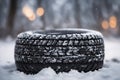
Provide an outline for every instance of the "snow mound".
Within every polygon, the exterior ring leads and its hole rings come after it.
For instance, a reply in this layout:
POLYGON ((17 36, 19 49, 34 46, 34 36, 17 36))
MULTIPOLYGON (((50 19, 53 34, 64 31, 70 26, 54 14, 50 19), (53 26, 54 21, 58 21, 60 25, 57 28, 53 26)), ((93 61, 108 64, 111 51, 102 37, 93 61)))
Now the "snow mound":
POLYGON ((119 72, 120 68, 119 70, 120 66, 120 61, 118 62, 117 62, 113 60, 114 61, 106 61, 104 67, 105 68, 103 68, 98 71, 90 72, 86 73, 82 72, 81 73, 75 70, 72 70, 69 72, 68 73, 64 72, 57 74, 56 74, 54 70, 49 67, 50 68, 45 68, 38 73, 34 75, 27 75, 22 72, 16 71, 16 70, 15 68, 12 72, 11 69, 13 68, 9 67, 8 69, 3 68, 5 67, 0 67, 0 80, 120 80, 120 75, 119 77, 120 71, 119 72), (6 76, 7 74, 7 78, 6 76))

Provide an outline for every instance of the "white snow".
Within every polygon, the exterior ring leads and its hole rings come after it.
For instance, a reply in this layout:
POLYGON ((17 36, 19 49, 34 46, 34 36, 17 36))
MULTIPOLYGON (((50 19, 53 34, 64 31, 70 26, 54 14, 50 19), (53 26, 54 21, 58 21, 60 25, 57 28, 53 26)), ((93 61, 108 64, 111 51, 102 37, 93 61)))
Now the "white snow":
POLYGON ((0 41, 0 65, 5 65, 14 63, 14 47, 15 41, 0 41))
MULTIPOLYGON (((59 32, 60 30, 63 30, 63 31, 71 31, 72 30, 72 31, 80 31, 81 32, 84 31, 83 33, 80 34, 78 33, 75 33, 75 34, 70 34, 70 33, 67 33, 67 36, 73 36, 73 37, 71 37, 70 39, 73 39, 73 38, 81 38, 77 36, 81 36, 81 34, 82 34, 82 36, 84 36, 83 38, 88 36, 87 35, 91 35, 91 36, 89 36, 89 38, 94 37, 94 35, 97 35, 101 37, 103 37, 103 35, 101 34, 101 32, 98 31, 95 31, 95 30, 88 30, 88 29, 77 29, 77 28, 74 28, 72 29, 72 28, 68 28, 67 30, 66 28, 62 28, 62 29, 56 29, 58 31, 58 33, 53 31, 53 33, 50 33, 48 32, 50 35, 47 34, 47 36, 53 37, 57 39, 58 38, 62 36, 63 38, 66 38, 66 35, 62 34, 62 35, 57 36, 53 34, 59 34, 59 32), (84 32, 86 32, 84 33, 84 32), (52 35, 51 35, 52 34, 52 35)), ((41 33, 36 33, 34 31, 26 31, 26 32, 23 32, 19 34, 19 35, 17 36, 18 38, 25 37, 25 34, 30 36, 29 36, 36 37, 38 36, 42 38, 42 37, 45 37, 46 35, 45 34, 41 34, 41 33)), ((41 30, 40 32, 42 32, 41 30)))
POLYGON ((113 39, 111 40, 105 40, 105 46, 106 48, 105 53, 106 53, 105 56, 106 54, 105 58, 108 59, 116 58, 120 59, 120 39, 117 40, 113 39))
POLYGON ((46 68, 39 72, 38 74, 34 75, 27 75, 22 72, 17 71, 15 66, 14 59, 14 49, 15 41, 0 41, 0 80, 120 80, 120 43, 120 39, 116 40, 117 39, 113 40, 115 39, 110 40, 106 39, 105 42, 105 60, 104 67, 98 71, 91 72, 85 73, 83 72, 79 73, 79 72, 75 70, 71 70, 70 72, 66 73, 65 72, 57 74, 53 71, 54 70, 50 68, 46 68))
MULTIPOLYGON (((101 32, 93 30, 88 29, 84 29, 80 28, 81 29, 75 28, 63 28, 61 29, 57 29, 59 30, 63 30, 67 31, 71 30, 76 31, 82 31, 89 32, 93 32, 91 33, 83 33, 84 36, 91 34, 93 34, 93 33, 102 37, 104 36, 101 34, 101 32)), ((79 35, 79 34, 78 33, 78 35, 79 35)), ((76 36, 76 35, 75 34, 75 36, 76 36)))

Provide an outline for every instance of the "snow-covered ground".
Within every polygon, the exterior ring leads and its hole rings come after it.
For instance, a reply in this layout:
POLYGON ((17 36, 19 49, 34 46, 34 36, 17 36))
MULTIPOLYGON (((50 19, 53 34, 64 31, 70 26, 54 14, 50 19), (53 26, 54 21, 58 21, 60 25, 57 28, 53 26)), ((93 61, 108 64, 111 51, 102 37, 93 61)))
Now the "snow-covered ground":
POLYGON ((68 73, 63 73, 65 72, 57 74, 50 68, 46 68, 39 72, 38 74, 34 75, 27 75, 21 72, 17 71, 15 66, 14 59, 14 49, 15 41, 0 41, 0 80, 120 80, 120 43, 120 39, 116 40, 118 39, 111 39, 113 40, 106 39, 105 42, 105 61, 104 66, 101 70, 92 72, 84 73, 85 72, 80 73, 75 70, 72 70, 68 73))

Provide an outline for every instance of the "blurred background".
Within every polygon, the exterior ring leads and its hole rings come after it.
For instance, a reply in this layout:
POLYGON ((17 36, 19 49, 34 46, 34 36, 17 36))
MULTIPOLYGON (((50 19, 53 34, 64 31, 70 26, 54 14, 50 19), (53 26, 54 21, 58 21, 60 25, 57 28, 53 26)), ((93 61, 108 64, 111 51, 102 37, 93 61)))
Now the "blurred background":
POLYGON ((13 38, 15 38, 16 37, 18 33, 28 30, 43 30, 61 28, 81 28, 92 29, 97 30, 103 33, 105 37, 116 37, 116 38, 120 37, 120 0, 77 0, 0 0, 0 39, 3 39, 9 36, 13 38))
MULTIPOLYGON (((49 77, 47 78, 53 80, 55 79, 58 80, 66 80, 71 79, 75 80, 78 78, 78 80, 96 80, 94 79, 101 80, 120 80, 120 0, 0 0, 0 80, 28 80, 41 79, 48 80, 43 78, 44 75, 49 77), (58 28, 80 28, 91 29, 100 31, 104 35, 105 47, 105 53, 104 68, 98 72, 96 71, 95 73, 88 75, 90 74, 83 74, 77 75, 78 77, 77 78, 71 77, 70 75, 74 76, 74 71, 71 71, 70 74, 62 73, 60 75, 56 75, 49 73, 49 69, 44 71, 45 73, 41 74, 41 73, 36 76, 36 77, 24 75, 24 74, 17 71, 16 72, 16 68, 14 58, 15 40, 18 34, 21 32, 29 30, 45 30, 56 29, 58 28), (50 78, 53 76, 53 79, 50 78)), ((77 73, 76 72, 75 77, 77 73)))

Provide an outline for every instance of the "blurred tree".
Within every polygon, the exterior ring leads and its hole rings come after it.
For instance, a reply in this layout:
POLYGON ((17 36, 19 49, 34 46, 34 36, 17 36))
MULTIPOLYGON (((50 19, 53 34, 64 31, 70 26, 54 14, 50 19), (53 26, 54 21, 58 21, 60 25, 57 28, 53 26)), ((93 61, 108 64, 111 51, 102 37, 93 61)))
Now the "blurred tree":
POLYGON ((7 27, 8 25, 7 32, 8 34, 12 35, 12 30, 14 25, 14 21, 16 12, 17 4, 17 0, 11 0, 10 2, 10 6, 8 12, 7 27))
POLYGON ((8 9, 9 11, 9 5, 10 1, 8 0, 0 0, 0 37, 4 37, 8 35, 7 31, 5 30, 8 30, 7 22, 9 13, 8 9))

